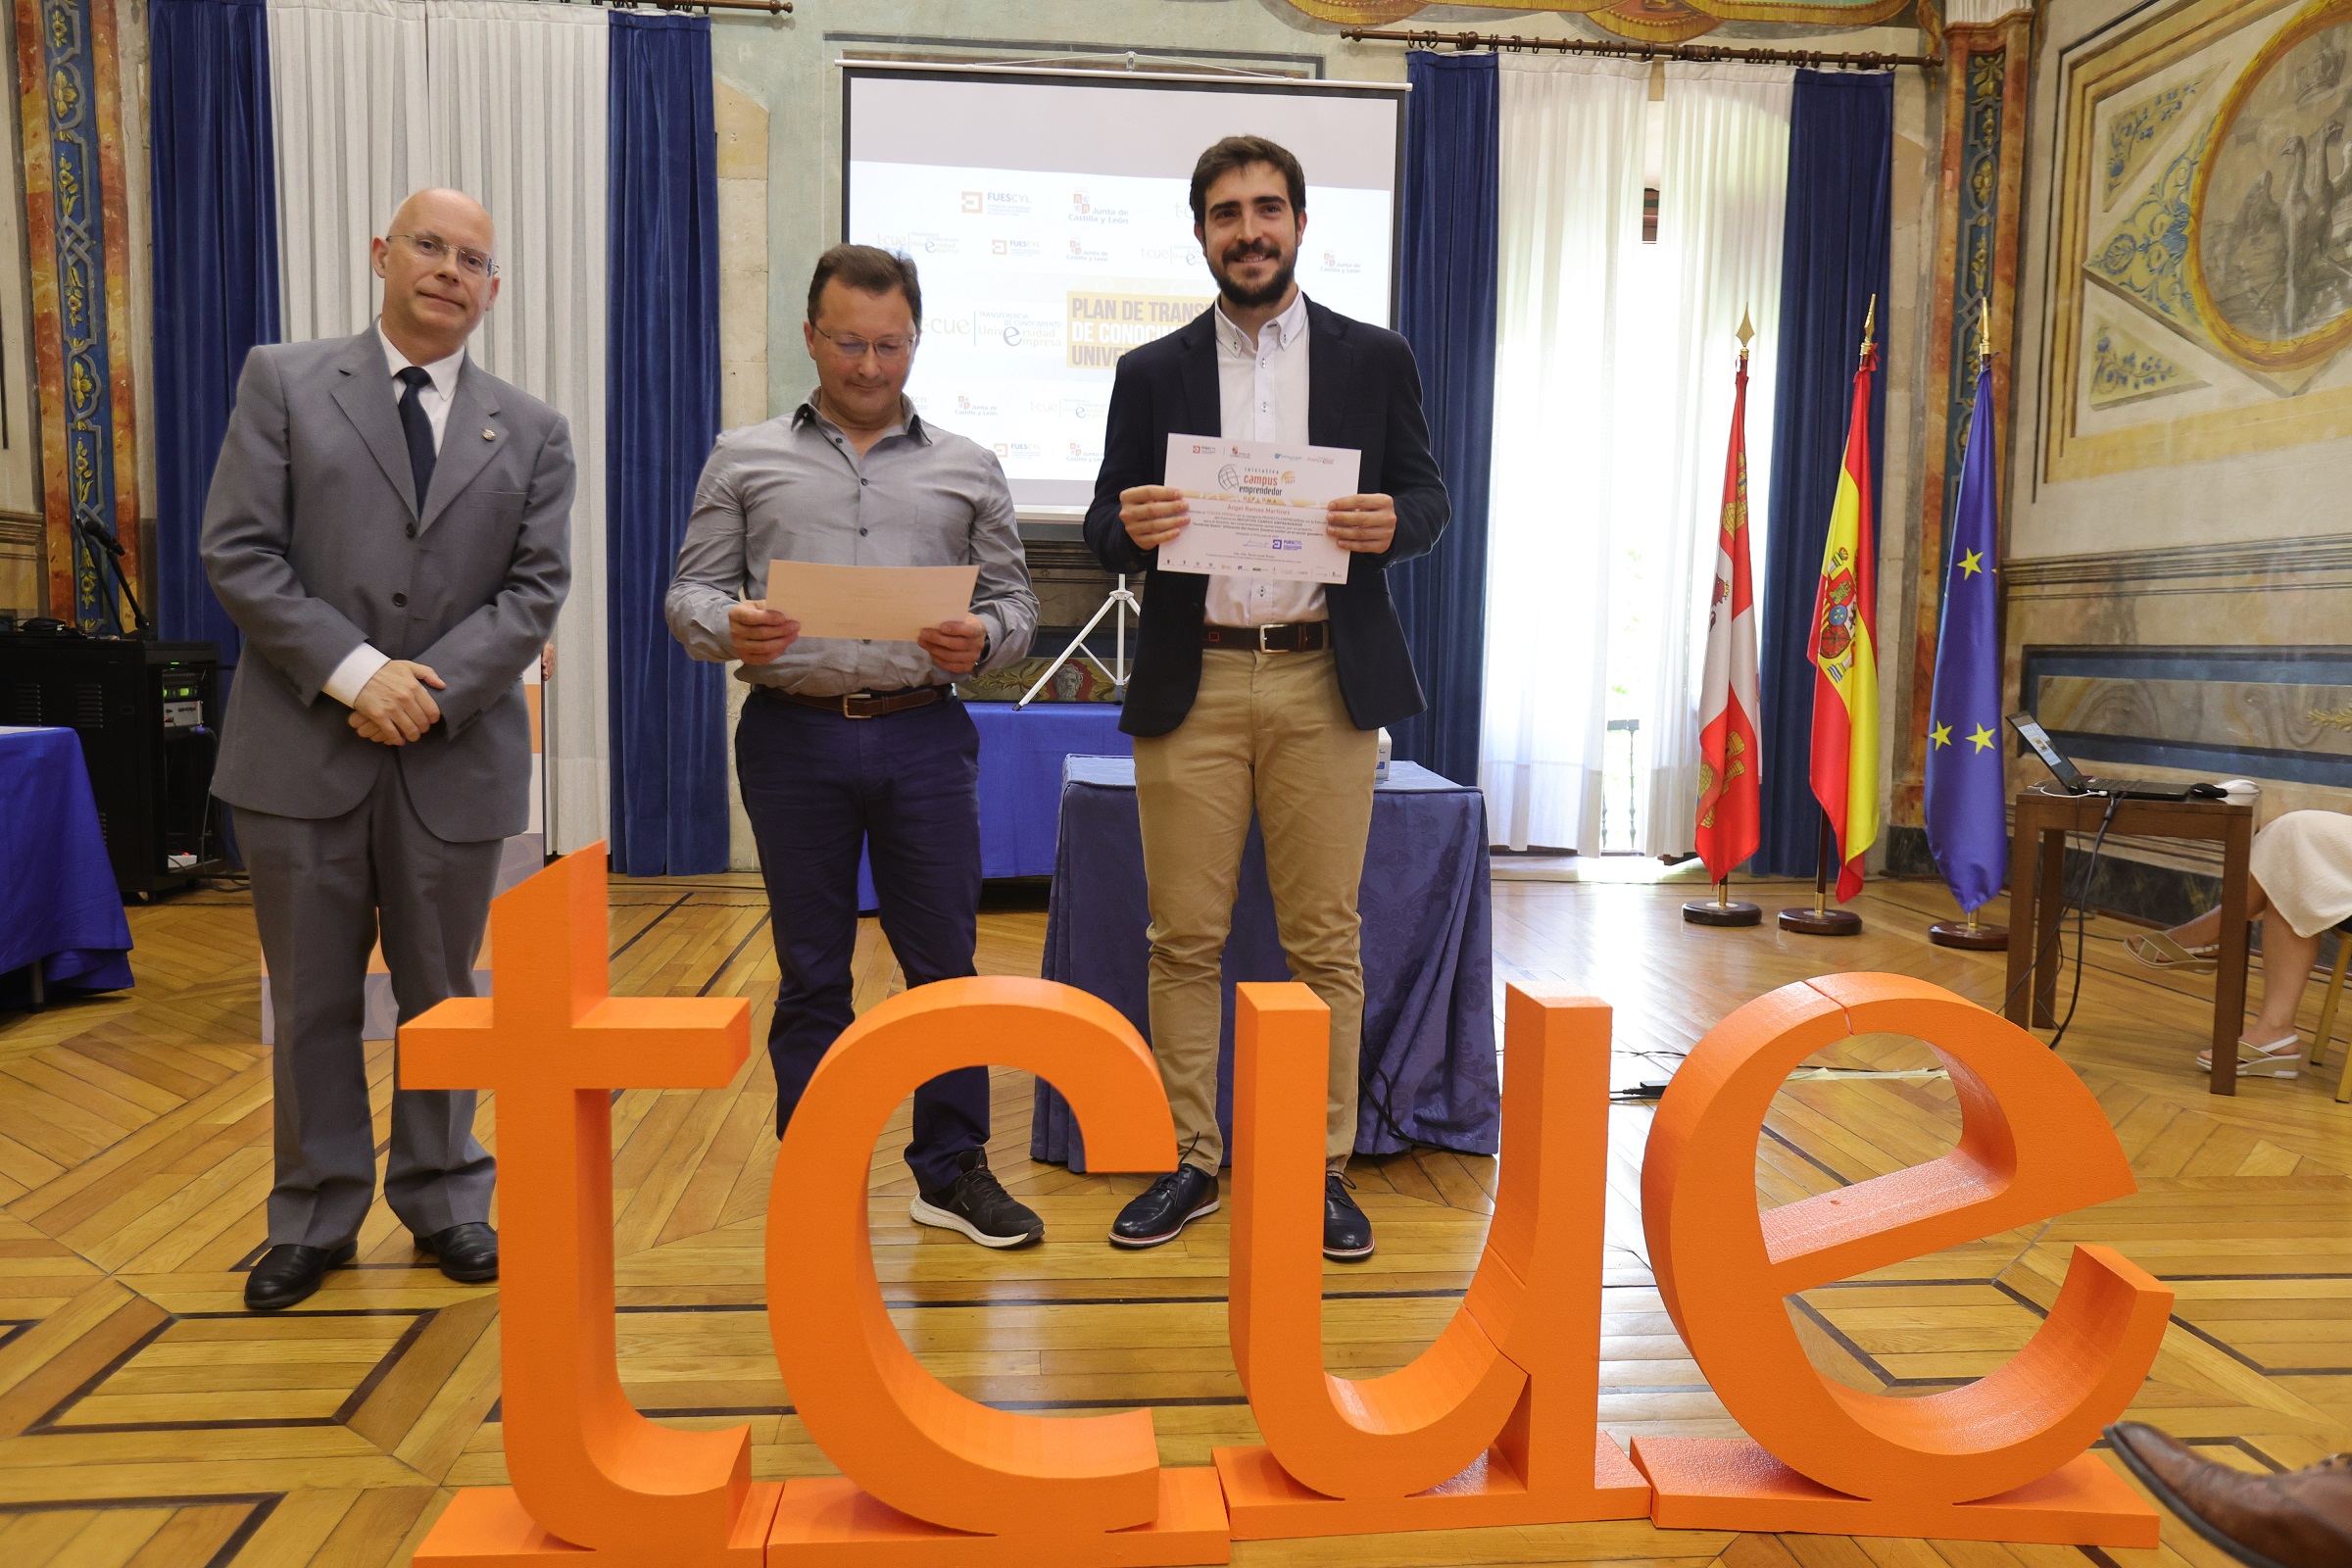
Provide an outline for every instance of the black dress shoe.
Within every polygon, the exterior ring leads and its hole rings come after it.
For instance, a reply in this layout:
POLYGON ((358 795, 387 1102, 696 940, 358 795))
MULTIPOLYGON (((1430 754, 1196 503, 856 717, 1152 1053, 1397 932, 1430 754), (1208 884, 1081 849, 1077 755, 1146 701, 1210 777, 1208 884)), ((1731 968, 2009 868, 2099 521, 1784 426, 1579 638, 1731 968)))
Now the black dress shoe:
POLYGON ((495 1231, 487 1223, 469 1222, 451 1226, 428 1237, 412 1233, 416 1250, 439 1259, 440 1271, 453 1281, 469 1284, 492 1282, 498 1278, 498 1244, 495 1231))
POLYGON ((275 1311, 289 1307, 316 1294, 328 1270, 349 1264, 356 1256, 356 1241, 329 1248, 317 1248, 293 1243, 271 1246, 250 1270, 242 1295, 247 1308, 254 1311, 275 1311))
POLYGON ((1171 1241, 1192 1221, 1216 1210, 1219 1205, 1217 1177, 1187 1164, 1158 1179, 1143 1194, 1124 1206, 1107 1236, 1113 1246, 1130 1249, 1150 1248, 1171 1241))
POLYGON ((1360 1260, 1371 1255, 1374 1250, 1372 1231, 1367 1217, 1349 1195, 1351 1184, 1342 1172, 1327 1173, 1323 1250, 1327 1258, 1345 1261, 1360 1260))

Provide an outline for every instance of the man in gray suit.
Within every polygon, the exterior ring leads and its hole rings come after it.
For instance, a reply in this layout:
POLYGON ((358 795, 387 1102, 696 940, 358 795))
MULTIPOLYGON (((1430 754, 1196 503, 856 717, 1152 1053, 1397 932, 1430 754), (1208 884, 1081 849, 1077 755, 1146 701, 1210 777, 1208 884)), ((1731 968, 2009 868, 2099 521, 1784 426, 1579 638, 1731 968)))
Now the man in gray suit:
MULTIPOLYGON (((370 255, 384 291, 380 319, 355 338, 257 347, 248 357, 209 497, 201 548, 214 590, 246 638, 225 717, 213 793, 234 806, 279 1030, 274 1053, 275 1181, 268 1203, 270 1247, 249 1275, 244 1299, 253 1310, 282 1309, 312 1295, 328 1269, 349 1262, 374 1189, 373 1141, 362 1036, 365 966, 379 929, 402 1022, 452 995, 467 995, 504 839, 526 827, 531 745, 521 674, 549 639, 568 582, 568 514, 575 472, 564 416, 467 362, 465 344, 499 291, 490 217, 458 191, 423 190, 404 202, 370 255)), ((472 1134, 474 1093, 395 1089, 385 1188, 389 1206, 452 1280, 496 1279, 497 1240, 487 1221, 495 1167, 472 1134)))

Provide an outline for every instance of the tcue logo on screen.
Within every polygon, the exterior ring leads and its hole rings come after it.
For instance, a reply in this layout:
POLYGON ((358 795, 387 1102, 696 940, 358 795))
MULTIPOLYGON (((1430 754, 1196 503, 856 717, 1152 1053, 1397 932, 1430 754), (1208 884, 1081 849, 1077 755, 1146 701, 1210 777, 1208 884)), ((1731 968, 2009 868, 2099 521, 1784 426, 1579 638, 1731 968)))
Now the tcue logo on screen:
MULTIPOLYGON (((997 1410, 955 1394, 918 1364, 886 1315, 867 1236, 867 1171, 886 1117, 923 1080, 970 1064, 1015 1065, 1053 1081, 1081 1120, 1092 1169, 1161 1172, 1175 1163, 1171 1123, 1149 1049, 1122 1016, 1094 997, 1043 980, 977 978, 928 985, 877 1005, 841 1036, 813 1077, 779 1153, 765 1263, 772 1341, 798 1415, 841 1477, 753 1483, 748 1428, 691 1433, 650 1423, 625 1400, 615 1363, 610 1103, 613 1089, 723 1087, 748 1056, 746 1001, 610 997, 602 846, 567 857, 494 905, 495 999, 449 1000, 400 1031, 405 1085, 493 1091, 502 1173, 504 1438, 513 1488, 460 1492, 415 1558, 419 1564, 926 1565, 1019 1568, 1224 1563, 1237 1540, 1647 1518, 1656 1527, 2154 1547, 2156 1515, 2085 1447, 2139 1388, 2159 1346, 2173 1295, 2109 1249, 2081 1246, 2042 1326, 2019 1354, 1976 1383, 1920 1398, 1887 1397, 1837 1384, 1812 1367, 1783 1302, 1792 1294, 2132 1192, 2120 1144, 2082 1083, 2024 1030, 1937 987, 1892 975, 1840 975, 1788 986, 1740 1007, 1692 1050, 1657 1111, 1642 1178, 1645 1228, 1655 1278, 1677 1329, 1748 1441, 1636 1440, 1630 1458, 1596 1425, 1610 1011, 1601 1001, 1514 987, 1508 995, 1500 1183, 1487 1244, 1464 1300, 1435 1345, 1401 1371, 1353 1381, 1324 1371, 1319 1241, 1326 1011, 1302 985, 1243 985, 1238 1007, 1230 1313, 1231 1348, 1265 1446, 1215 1450, 1213 1467, 1162 1467, 1151 1411, 1056 1420, 997 1410), (1959 1095, 1964 1132, 1942 1159, 1759 1213, 1752 1171, 1762 1118, 1790 1068, 1838 1039, 1883 1031, 1932 1041, 1959 1095)), ((1627 1544, 1622 1555, 1674 1555, 1670 1543, 1627 1544)))

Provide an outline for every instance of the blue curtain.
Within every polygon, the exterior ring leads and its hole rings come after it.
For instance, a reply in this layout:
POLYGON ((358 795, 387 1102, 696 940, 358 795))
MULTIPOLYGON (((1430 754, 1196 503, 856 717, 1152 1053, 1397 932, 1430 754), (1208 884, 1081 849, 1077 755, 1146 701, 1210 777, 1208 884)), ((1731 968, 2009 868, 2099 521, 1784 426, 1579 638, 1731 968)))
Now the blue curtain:
POLYGON ((1392 729, 1396 755, 1463 784, 1477 783, 1480 759, 1497 275, 1498 75, 1495 55, 1445 55, 1416 51, 1408 56, 1409 94, 1401 215, 1399 327, 1418 360, 1435 456, 1446 478, 1452 511, 1447 533, 1435 553, 1392 569, 1389 582, 1429 705, 1427 711, 1392 729))
MULTIPOLYGON (((1808 634, 1852 400, 1851 383, 1870 301, 1878 299, 1881 343, 1887 323, 1892 74, 1799 72, 1795 74, 1784 243, 1780 344, 1760 653, 1761 840, 1750 866, 1758 874, 1811 876, 1816 868, 1820 810, 1808 781, 1814 670, 1806 659, 1808 634)), ((1874 383, 1871 435, 1874 491, 1883 476, 1885 370, 1874 383)), ((1882 680, 1893 687, 1882 644, 1882 680)), ((1882 537, 1886 522, 1873 496, 1882 537)))
POLYGON ((209 587, 197 551, 203 509, 243 362, 252 346, 279 339, 279 313, 270 68, 265 0, 153 0, 150 13, 152 201, 157 483, 156 620, 164 637, 217 640, 228 665, 237 661, 241 638, 209 587))
POLYGON ((722 669, 690 661, 667 632, 661 606, 691 511, 698 476, 717 434, 719 416, 715 140, 710 22, 705 18, 647 15, 615 10, 610 18, 610 313, 607 398, 608 563, 612 783, 611 858, 614 869, 629 875, 710 873, 726 869, 728 845, 722 669))

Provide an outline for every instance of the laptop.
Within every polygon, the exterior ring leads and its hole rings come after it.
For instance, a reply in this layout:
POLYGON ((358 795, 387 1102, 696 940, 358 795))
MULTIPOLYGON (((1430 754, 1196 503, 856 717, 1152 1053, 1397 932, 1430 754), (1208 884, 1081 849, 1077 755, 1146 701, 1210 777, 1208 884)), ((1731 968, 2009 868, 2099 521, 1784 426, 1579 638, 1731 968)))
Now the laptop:
POLYGON ((2210 783, 2171 783, 2143 780, 2091 778, 2083 775, 2030 712, 2008 714, 2007 722, 2050 770, 2067 793, 2079 796, 2105 796, 2143 800, 2172 801, 2223 797, 2224 791, 2210 783))

